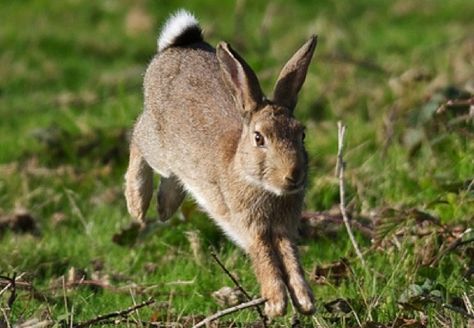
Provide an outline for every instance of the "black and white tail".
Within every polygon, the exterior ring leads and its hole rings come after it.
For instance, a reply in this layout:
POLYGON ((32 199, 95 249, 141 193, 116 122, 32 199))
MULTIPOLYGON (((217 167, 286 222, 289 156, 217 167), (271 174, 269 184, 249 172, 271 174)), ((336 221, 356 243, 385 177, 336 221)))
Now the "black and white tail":
POLYGON ((185 10, 179 10, 168 19, 163 27, 158 39, 158 51, 160 52, 170 47, 177 46, 185 46, 197 42, 203 41, 202 30, 196 18, 192 14, 185 10))

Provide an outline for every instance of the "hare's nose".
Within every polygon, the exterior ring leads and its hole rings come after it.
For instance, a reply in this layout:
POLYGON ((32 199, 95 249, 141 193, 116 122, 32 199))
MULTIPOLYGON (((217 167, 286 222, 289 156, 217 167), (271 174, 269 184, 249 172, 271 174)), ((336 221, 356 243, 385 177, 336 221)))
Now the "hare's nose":
POLYGON ((295 169, 287 175, 285 176, 285 180, 288 184, 296 186, 302 183, 303 178, 303 174, 301 170, 299 170, 295 169))

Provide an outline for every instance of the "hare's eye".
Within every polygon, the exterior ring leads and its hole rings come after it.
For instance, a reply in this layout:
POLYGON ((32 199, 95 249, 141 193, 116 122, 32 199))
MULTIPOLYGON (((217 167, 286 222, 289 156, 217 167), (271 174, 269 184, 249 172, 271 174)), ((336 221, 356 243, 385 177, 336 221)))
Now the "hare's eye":
POLYGON ((259 147, 263 147, 265 145, 265 141, 263 136, 258 132, 256 131, 254 134, 255 141, 257 146, 259 147))

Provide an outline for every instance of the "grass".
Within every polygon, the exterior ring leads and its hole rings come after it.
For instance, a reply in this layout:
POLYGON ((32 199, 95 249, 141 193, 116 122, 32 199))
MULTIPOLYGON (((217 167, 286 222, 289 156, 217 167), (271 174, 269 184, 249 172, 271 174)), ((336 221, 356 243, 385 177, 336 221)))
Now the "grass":
MULTIPOLYGON (((398 229, 397 237, 387 232, 377 249, 365 235, 356 234, 368 262, 368 272, 359 265, 344 231, 328 232, 322 228, 315 238, 302 239, 302 260, 307 271, 348 257, 351 269, 338 284, 329 275, 324 285, 312 283, 320 311, 315 316, 302 319, 304 324, 325 327, 354 327, 358 323, 379 322, 390 327, 398 318, 413 319, 436 328, 442 319, 448 327, 468 327, 466 316, 411 296, 408 305, 401 307, 398 300, 413 285, 420 287, 429 279, 432 283, 427 292, 439 292, 444 303, 455 304, 464 293, 474 301, 473 277, 465 274, 473 266, 472 243, 445 254, 435 266, 423 265, 423 260, 440 252, 454 238, 439 227, 409 219, 410 208, 435 217, 451 232, 473 226, 474 200, 472 181, 474 173, 473 119, 454 121, 467 112, 465 107, 448 108, 443 115, 434 111, 449 99, 472 97, 474 4, 463 0, 441 1, 312 1, 232 2, 218 3, 212 0, 161 2, 100 1, 96 2, 31 0, 3 3, 0 13, 0 213, 3 220, 20 208, 25 209, 37 224, 38 234, 0 229, 0 274, 10 276, 15 272, 51 299, 33 298, 31 292, 20 290, 7 317, 0 316, 0 326, 6 317, 11 324, 31 318, 50 319, 56 322, 82 321, 132 305, 153 296, 158 302, 169 302, 167 308, 149 307, 139 311, 141 320, 170 321, 193 315, 207 315, 220 309, 210 293, 232 283, 209 256, 208 247, 217 248, 219 256, 252 295, 259 293, 248 259, 187 199, 182 211, 185 221, 174 218, 171 225, 132 247, 119 246, 111 240, 130 221, 121 192, 128 157, 127 134, 142 107, 142 76, 147 64, 155 52, 157 31, 168 14, 179 7, 187 7, 199 16, 210 44, 227 39, 252 64, 268 94, 280 68, 298 46, 312 33, 319 34, 319 44, 295 113, 307 126, 307 145, 310 161, 310 179, 306 202, 307 210, 328 212, 338 204, 338 186, 334 175, 337 147, 337 120, 343 120, 348 128, 346 140, 346 193, 351 213, 359 219, 378 219, 398 229), (74 281, 73 273, 83 271, 88 278, 108 283, 121 291, 89 287, 63 288, 63 283, 74 281), (340 298, 350 303, 353 313, 328 312, 323 305, 340 298), (191 241, 188 231, 199 232, 197 244, 191 241), (386 208, 396 209, 391 217, 381 215, 386 208), (145 293, 135 286, 149 286, 145 293), (428 235, 419 232, 426 227, 428 235)), ((258 319, 253 311, 244 311, 228 318, 243 325, 258 319)), ((0 306, 6 311, 9 291, 0 292, 0 306)), ((290 324, 289 316, 275 321, 274 326, 290 324)))

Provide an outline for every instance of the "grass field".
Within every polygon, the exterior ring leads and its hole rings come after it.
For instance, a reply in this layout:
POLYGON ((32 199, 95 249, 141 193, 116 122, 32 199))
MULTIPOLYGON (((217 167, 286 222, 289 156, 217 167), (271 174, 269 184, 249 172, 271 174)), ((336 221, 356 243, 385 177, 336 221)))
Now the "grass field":
MULTIPOLYGON (((0 276, 0 327, 10 327, 32 319, 59 326, 70 326, 153 298, 157 302, 134 312, 119 324, 123 326, 146 326, 150 321, 170 326, 174 322, 186 326, 227 306, 219 304, 211 293, 233 283, 211 257, 209 248, 214 248, 226 267, 238 277, 241 284, 253 297, 259 294, 249 261, 189 199, 171 223, 134 245, 118 245, 117 238, 130 223, 121 189, 128 158, 128 133, 142 106, 142 76, 156 49, 156 36, 167 14, 183 6, 198 15, 211 45, 225 39, 246 58, 259 75, 263 88, 269 93, 279 70, 292 53, 313 33, 319 34, 319 43, 295 113, 307 126, 306 142, 310 160, 310 176, 306 202, 307 218, 301 245, 302 260, 318 302, 318 311, 313 317, 293 317, 291 307, 287 316, 273 321, 272 326, 361 327, 473 327, 474 279, 474 171, 474 19, 474 2, 465 0, 331 1, 192 1, 61 1, 1 1, 0 6, 0 276), (340 219, 338 180, 333 176, 336 160, 338 119, 347 125, 345 156, 346 203, 355 224, 353 228, 366 261, 365 268, 356 257, 340 219), (11 287, 11 278, 16 274, 16 288, 11 287)), ((256 311, 246 310, 221 319, 221 326, 259 326, 256 311)), ((148 216, 157 215, 153 207, 148 216)))

